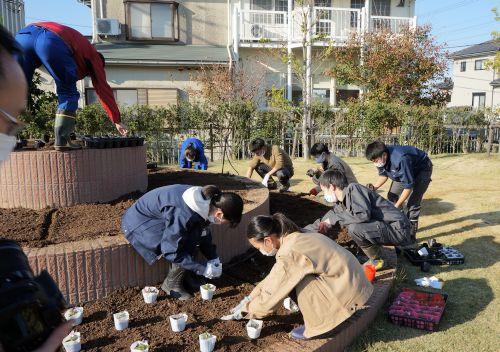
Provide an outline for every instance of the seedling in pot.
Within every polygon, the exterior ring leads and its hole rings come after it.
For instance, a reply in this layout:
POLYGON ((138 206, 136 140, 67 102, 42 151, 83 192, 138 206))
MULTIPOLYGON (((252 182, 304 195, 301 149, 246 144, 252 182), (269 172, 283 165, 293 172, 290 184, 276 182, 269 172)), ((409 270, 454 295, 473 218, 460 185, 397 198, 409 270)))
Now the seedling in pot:
POLYGON ((129 321, 129 313, 126 311, 121 311, 123 312, 116 313, 112 316, 114 317, 114 322, 116 330, 120 331, 125 329, 128 327, 129 321))
POLYGON ((246 326, 248 336, 252 339, 256 339, 260 337, 261 332, 263 324, 263 320, 250 319, 246 326))
POLYGON ((151 304, 156 302, 159 291, 156 287, 152 287, 148 286, 142 290, 142 293, 145 303, 151 304))
POLYGON ((66 352, 79 352, 81 349, 81 336, 79 332, 72 331, 72 332, 63 339, 63 346, 66 352))
POLYGON ((171 326, 173 332, 180 332, 184 330, 186 326, 188 315, 184 313, 179 313, 181 314, 171 315, 169 318, 171 326))
POLYGON ((83 319, 83 307, 74 307, 69 309, 64 313, 64 316, 67 321, 72 320, 73 326, 80 325, 83 319))
POLYGON ((143 351, 148 352, 149 350, 149 346, 148 341, 144 341, 137 341, 133 343, 130 347, 130 351, 132 352, 143 351))
POLYGON ((216 336, 211 334, 207 332, 203 333, 204 334, 199 335, 200 350, 202 352, 212 352, 215 346, 216 340, 216 336))
POLYGON ((212 284, 205 284, 201 286, 200 285, 200 290, 201 296, 203 300, 211 300, 216 289, 216 286, 212 284))

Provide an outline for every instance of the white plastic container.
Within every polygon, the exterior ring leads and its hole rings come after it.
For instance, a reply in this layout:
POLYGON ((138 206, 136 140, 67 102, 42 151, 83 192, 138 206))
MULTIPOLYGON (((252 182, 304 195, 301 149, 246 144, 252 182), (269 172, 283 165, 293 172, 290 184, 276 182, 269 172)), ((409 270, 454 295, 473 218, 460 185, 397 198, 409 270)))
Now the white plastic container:
POLYGON ((216 340, 217 340, 216 336, 209 333, 204 333, 200 335, 199 334, 200 351, 203 352, 212 352, 215 346, 216 340))
POLYGON ((64 314, 64 316, 67 321, 71 320, 73 324, 73 326, 76 326, 82 323, 83 317, 83 307, 75 307, 68 309, 64 314))
POLYGON ((256 339, 260 337, 261 332, 263 324, 263 320, 250 319, 246 326, 248 336, 252 339, 256 339))
POLYGON ((130 349, 131 352, 149 352, 149 346, 148 341, 144 340, 145 341, 135 341, 135 342, 131 344, 130 349))
POLYGON ((171 324, 171 328, 173 332, 180 332, 184 330, 186 326, 188 315, 184 313, 179 313, 181 314, 177 314, 169 316, 170 324, 171 324))
POLYGON ((113 314, 114 322, 114 323, 116 330, 121 331, 127 328, 129 324, 129 315, 128 311, 124 311, 117 313, 113 314))
POLYGON ((150 304, 156 303, 159 292, 159 291, 156 287, 148 286, 146 286, 146 287, 142 289, 142 293, 145 303, 150 304))
POLYGON ((66 352, 79 352, 81 349, 81 336, 79 332, 72 331, 72 332, 63 339, 63 346, 66 352))
POLYGON ((426 248, 424 247, 422 247, 419 251, 418 249, 418 254, 421 256, 426 257, 424 256, 428 256, 429 253, 428 252, 426 248))
POLYGON ((200 290, 201 296, 203 300, 211 300, 213 297, 214 293, 216 289, 216 286, 212 284, 206 284, 201 286, 200 285, 200 290))

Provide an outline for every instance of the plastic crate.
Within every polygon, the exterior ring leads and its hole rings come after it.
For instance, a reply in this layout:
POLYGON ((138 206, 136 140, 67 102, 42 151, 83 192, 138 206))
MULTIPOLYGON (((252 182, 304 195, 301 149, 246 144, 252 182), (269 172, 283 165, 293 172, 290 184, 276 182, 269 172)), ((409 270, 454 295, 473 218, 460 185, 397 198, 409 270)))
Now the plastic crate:
POLYGON ((403 288, 392 304, 389 309, 389 320, 396 325, 409 327, 429 331, 435 331, 444 313, 448 296, 446 293, 432 293, 424 291, 403 288), (402 297, 402 294, 410 294, 412 298, 402 297), (400 304, 403 300, 404 304, 400 304), (426 315, 430 317, 422 317, 426 315))
POLYGON ((459 251, 451 247, 445 247, 439 244, 434 246, 430 247, 426 244, 423 244, 417 249, 404 249, 403 252, 406 258, 414 265, 421 265, 424 261, 432 265, 457 265, 464 264, 465 258, 463 254, 459 251), (425 247, 428 251, 429 255, 425 257, 420 256, 418 253, 418 249, 423 248, 425 247))

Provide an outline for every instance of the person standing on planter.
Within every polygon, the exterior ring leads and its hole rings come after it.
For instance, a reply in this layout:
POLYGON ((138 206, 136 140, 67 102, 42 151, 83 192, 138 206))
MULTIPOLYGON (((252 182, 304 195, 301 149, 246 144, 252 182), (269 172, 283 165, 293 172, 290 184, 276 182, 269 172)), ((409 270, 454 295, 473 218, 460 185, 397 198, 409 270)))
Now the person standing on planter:
POLYGON ((327 233, 330 227, 338 222, 341 226, 346 227, 350 236, 369 258, 366 264, 373 264, 377 270, 385 269, 385 263, 382 257, 382 245, 399 246, 405 246, 411 244, 410 223, 407 217, 390 202, 372 190, 357 183, 349 184, 344 174, 338 170, 329 170, 320 177, 319 182, 326 201, 333 204, 333 208, 320 220, 306 227, 306 230, 327 233))
POLYGON ((321 164, 322 170, 309 169, 306 174, 311 177, 313 182, 316 186, 309 191, 309 195, 317 196, 321 190, 319 183, 319 178, 323 172, 335 169, 341 171, 346 177, 349 183, 358 183, 358 182, 352 170, 348 164, 340 158, 336 156, 331 152, 329 150, 327 145, 323 143, 317 143, 312 146, 310 152, 312 156, 318 164, 321 164))
POLYGON ((190 169, 194 167, 195 170, 207 170, 208 166, 208 161, 204 153, 204 145, 200 139, 194 138, 189 138, 182 143, 181 148, 180 154, 179 163, 180 168, 190 169))
POLYGON ((196 276, 202 276, 210 279, 219 277, 222 273, 222 266, 213 243, 209 224, 228 224, 233 228, 240 222, 243 210, 243 199, 236 193, 222 192, 215 186, 198 187, 187 185, 171 185, 155 189, 145 194, 126 211, 122 219, 122 230, 126 238, 150 266, 162 257, 171 263, 171 267, 161 287, 170 297, 185 300, 192 298, 191 293, 185 288, 184 283, 199 287, 196 276), (207 263, 201 263, 195 260, 198 249, 207 259, 207 263), (185 275, 187 271, 197 275, 194 277, 185 275))
POLYGON ((270 216, 258 216, 253 218, 248 226, 247 236, 251 245, 267 256, 276 256, 276 262, 270 272, 238 306, 231 310, 232 314, 231 319, 259 319, 272 314, 282 303, 285 298, 289 296, 297 303, 304 320, 304 324, 292 330, 290 334, 292 338, 302 340, 326 334, 346 320, 358 310, 363 308, 373 292, 373 286, 367 279, 361 266, 355 256, 329 238, 319 233, 303 233, 296 224, 280 213, 270 216))
POLYGON ((76 123, 76 113, 80 96, 76 83, 87 76, 91 77, 93 86, 107 114, 121 135, 127 135, 127 128, 122 124, 119 110, 112 91, 106 79, 105 67, 105 59, 82 34, 72 28, 53 22, 40 22, 29 25, 18 32, 15 38, 22 48, 23 54, 17 57, 29 84, 31 82, 34 72, 37 68, 43 65, 55 81, 58 98, 58 109, 56 115, 54 131, 55 137, 54 149, 59 150, 77 149, 81 146, 71 143, 70 136, 74 131, 76 123))
POLYGON ((418 230, 418 222, 421 210, 421 205, 424 193, 426 192, 430 183, 433 169, 433 165, 426 152, 412 146, 385 145, 383 142, 375 141, 367 146, 365 154, 367 159, 371 161, 377 167, 378 171, 379 177, 375 184, 369 184, 368 187, 374 190, 379 189, 390 178, 392 182, 387 197, 389 201, 393 202, 396 208, 402 209, 406 201, 407 212, 406 212, 411 224, 411 234, 412 242, 416 244, 416 234, 418 230))
POLYGON ((289 155, 282 149, 278 145, 268 146, 263 139, 257 138, 250 143, 250 150, 254 155, 253 159, 250 162, 247 172, 246 177, 251 179, 254 169, 263 179, 262 184, 270 189, 276 189, 277 185, 271 176, 276 175, 280 184, 279 191, 282 192, 287 192, 290 187, 290 179, 294 174, 293 163, 289 155))

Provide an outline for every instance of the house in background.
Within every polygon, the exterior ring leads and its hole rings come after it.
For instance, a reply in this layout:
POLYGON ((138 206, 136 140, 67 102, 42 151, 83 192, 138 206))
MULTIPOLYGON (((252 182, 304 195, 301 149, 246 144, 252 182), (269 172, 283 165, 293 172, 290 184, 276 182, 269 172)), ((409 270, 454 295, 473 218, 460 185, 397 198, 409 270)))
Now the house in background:
POLYGON ((20 29, 24 27, 25 23, 25 15, 24 0, 0 0, 0 24, 13 34, 17 33, 20 29))
MULTIPOLYGON (((285 47, 291 52, 301 53, 301 9, 291 0, 179 0, 75 0, 92 8, 94 33, 93 42, 106 59, 106 69, 108 80, 119 103, 123 105, 142 104, 165 106, 189 98, 189 93, 198 88, 192 77, 201 66, 239 64, 248 72, 263 72, 264 82, 260 85, 263 95, 273 86, 284 88, 289 99, 301 100, 302 91, 301 85, 289 66, 273 53, 273 49, 285 47)), ((327 40, 334 40, 336 45, 343 45, 352 34, 387 29, 397 33, 403 28, 416 26, 415 0, 315 0, 312 17, 316 19, 313 33, 320 34, 327 40)), ((336 106, 339 101, 359 96, 359 88, 355 86, 342 86, 319 70, 311 77, 313 98, 336 106)), ((78 83, 81 94, 81 106, 96 102, 97 98, 89 78, 78 83)), ((50 75, 41 75, 46 88, 52 84, 50 75)), ((326 43, 315 42, 313 50, 320 50, 326 43)))
POLYGON ((469 106, 476 109, 497 107, 500 103, 500 81, 498 75, 492 68, 486 69, 486 62, 493 59, 500 48, 500 41, 491 40, 486 42, 471 46, 456 52, 451 55, 453 62, 453 88, 451 100, 449 106, 469 106))

